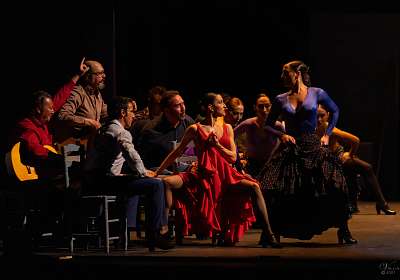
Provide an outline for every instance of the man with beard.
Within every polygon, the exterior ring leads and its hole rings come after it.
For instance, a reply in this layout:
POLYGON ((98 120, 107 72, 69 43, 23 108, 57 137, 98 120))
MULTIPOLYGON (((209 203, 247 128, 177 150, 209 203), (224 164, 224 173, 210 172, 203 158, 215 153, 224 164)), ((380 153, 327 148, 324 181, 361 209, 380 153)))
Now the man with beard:
POLYGON ((176 146, 180 142, 187 127, 194 123, 193 119, 185 113, 185 104, 179 92, 174 90, 167 91, 162 97, 160 104, 163 113, 148 123, 140 135, 132 135, 137 138, 138 150, 144 162, 144 164, 152 169, 156 169, 164 159, 176 146))
MULTIPOLYGON (((162 113, 152 119, 148 119, 146 123, 140 131, 134 126, 131 127, 130 131, 134 140, 135 147, 140 155, 144 165, 153 171, 157 169, 164 159, 176 146, 181 140, 187 127, 194 123, 193 119, 185 113, 185 104, 179 92, 174 90, 164 91, 161 98, 160 105, 162 113)), ((129 216, 135 217, 139 202, 138 197, 131 197, 128 202, 129 216)), ((136 239, 135 233, 137 230, 140 235, 140 224, 134 225, 135 221, 131 219, 133 222, 128 225, 131 239, 136 239)), ((171 171, 183 171, 190 166, 182 163, 177 170, 165 170, 164 174, 171 174, 171 171)), ((161 230, 165 231, 166 227, 161 230)))
POLYGON ((89 60, 84 63, 89 67, 89 71, 83 76, 80 83, 74 87, 70 96, 57 115, 57 121, 54 125, 56 140, 59 144, 70 138, 90 139, 101 126, 100 121, 104 120, 107 116, 107 107, 102 97, 101 92, 105 87, 105 81, 106 75, 102 64, 96 61, 89 60))

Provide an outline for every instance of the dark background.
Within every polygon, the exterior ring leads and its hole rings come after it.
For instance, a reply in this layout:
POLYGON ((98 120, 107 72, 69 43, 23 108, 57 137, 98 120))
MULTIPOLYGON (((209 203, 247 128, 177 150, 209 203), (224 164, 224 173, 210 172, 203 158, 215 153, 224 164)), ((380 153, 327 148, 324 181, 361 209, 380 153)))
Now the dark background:
POLYGON ((361 153, 375 165, 386 197, 393 200, 400 198, 398 174, 399 160, 399 125, 400 31, 400 12, 394 5, 381 1, 369 4, 351 1, 339 1, 316 4, 307 4, 302 1, 292 1, 272 4, 267 1, 216 0, 212 1, 164 1, 149 0, 128 2, 59 2, 51 4, 12 3, 1 9, 2 81, 2 119, 5 127, 2 139, 3 151, 6 137, 23 110, 26 97, 37 89, 45 89, 52 93, 67 80, 77 68, 82 57, 102 61, 107 73, 107 87, 104 93, 106 100, 113 95, 123 95, 135 97, 140 108, 145 105, 145 96, 150 86, 158 84, 181 91, 187 105, 188 114, 195 116, 198 97, 206 91, 221 91, 243 98, 247 117, 251 115, 253 98, 263 89, 267 89, 272 97, 282 92, 280 77, 282 65, 290 60, 302 59, 310 66, 313 85, 325 89, 342 110, 338 127, 358 135, 363 142, 371 142, 361 153))

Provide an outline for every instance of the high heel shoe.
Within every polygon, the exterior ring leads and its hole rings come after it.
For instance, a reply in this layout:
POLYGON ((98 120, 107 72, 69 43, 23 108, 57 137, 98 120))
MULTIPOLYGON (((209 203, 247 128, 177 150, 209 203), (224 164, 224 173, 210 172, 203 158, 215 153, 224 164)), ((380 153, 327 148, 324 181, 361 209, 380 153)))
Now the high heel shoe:
POLYGON ((213 233, 212 238, 212 246, 225 247, 231 247, 235 246, 235 242, 230 242, 232 241, 225 240, 225 235, 222 233, 213 233))
POLYGON ((383 205, 383 206, 377 203, 376 205, 376 209, 377 215, 380 215, 381 211, 386 215, 396 215, 396 211, 390 209, 387 203, 383 205))
POLYGON ((279 236, 277 239, 276 235, 272 234, 267 234, 263 232, 262 232, 259 243, 258 244, 262 246, 264 248, 270 247, 273 248, 283 248, 283 247, 279 241, 279 236))
POLYGON ((345 227, 343 228, 339 228, 338 232, 337 230, 338 243, 341 244, 357 244, 358 242, 357 240, 353 238, 349 229, 347 228, 349 227, 345 227))
POLYGON ((236 243, 234 242, 232 242, 225 240, 221 237, 218 237, 214 239, 213 237, 212 242, 212 246, 223 247, 234 247, 236 243))

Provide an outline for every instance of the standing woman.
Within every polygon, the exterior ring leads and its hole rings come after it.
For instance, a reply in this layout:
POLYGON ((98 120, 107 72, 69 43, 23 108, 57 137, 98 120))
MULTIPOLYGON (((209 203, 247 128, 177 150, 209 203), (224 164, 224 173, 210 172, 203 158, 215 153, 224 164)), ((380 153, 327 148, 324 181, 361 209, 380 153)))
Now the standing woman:
MULTIPOLYGON (((245 120, 234 128, 235 139, 244 134, 246 138, 246 160, 247 158, 246 170, 251 176, 256 177, 273 152, 279 144, 279 140, 277 136, 266 129, 264 124, 271 109, 271 103, 269 98, 266 94, 262 93, 256 97, 254 108, 256 116, 245 120)), ((276 127, 283 131, 283 125, 277 121, 276 123, 276 127)))
POLYGON ((280 247, 272 233, 269 223, 266 205, 258 182, 250 177, 239 172, 231 166, 236 161, 236 149, 231 125, 215 120, 224 116, 226 107, 220 94, 207 93, 202 101, 202 111, 205 118, 199 123, 194 124, 188 127, 180 144, 165 159, 156 173, 161 175, 163 170, 173 163, 176 158, 182 154, 187 144, 193 140, 195 144, 195 148, 198 159, 198 167, 196 172, 182 172, 176 175, 168 176, 163 178, 166 188, 166 203, 169 210, 172 205, 172 190, 183 188, 187 195, 185 199, 180 200, 175 204, 181 213, 185 222, 183 234, 188 234, 190 227, 197 233, 206 234, 214 239, 216 233, 220 233, 219 240, 223 245, 234 245, 255 220, 250 194, 262 214, 262 223, 266 238, 262 244, 265 247, 280 247))
POLYGON ((271 132, 278 136, 283 144, 262 169, 258 177, 264 193, 273 198, 273 202, 271 210, 271 224, 275 233, 287 237, 309 240, 316 234, 320 234, 331 227, 339 227, 337 234, 339 243, 353 244, 358 242, 353 238, 348 227, 349 212, 347 188, 342 170, 340 161, 326 146, 333 129, 338 121, 339 109, 333 101, 323 89, 310 86, 309 68, 301 61, 291 61, 283 66, 282 78, 284 85, 289 91, 279 95, 275 98, 266 125, 271 132), (331 114, 331 119, 324 135, 320 138, 316 133, 318 104, 324 105, 331 114), (279 116, 285 123, 285 133, 273 128, 279 116))

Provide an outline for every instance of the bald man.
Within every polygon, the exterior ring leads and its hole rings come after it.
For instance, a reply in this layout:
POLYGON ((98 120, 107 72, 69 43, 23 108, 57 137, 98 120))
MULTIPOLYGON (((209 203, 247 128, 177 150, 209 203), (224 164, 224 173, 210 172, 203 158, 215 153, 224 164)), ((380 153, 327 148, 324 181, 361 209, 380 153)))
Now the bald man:
POLYGON ((74 87, 70 96, 60 110, 57 116, 57 120, 54 125, 56 142, 61 143, 69 138, 75 138, 90 139, 93 134, 101 127, 101 120, 107 118, 107 107, 102 97, 101 90, 105 89, 105 81, 106 75, 102 64, 96 61, 89 60, 84 63, 89 67, 89 71, 83 76, 80 83, 74 87))

